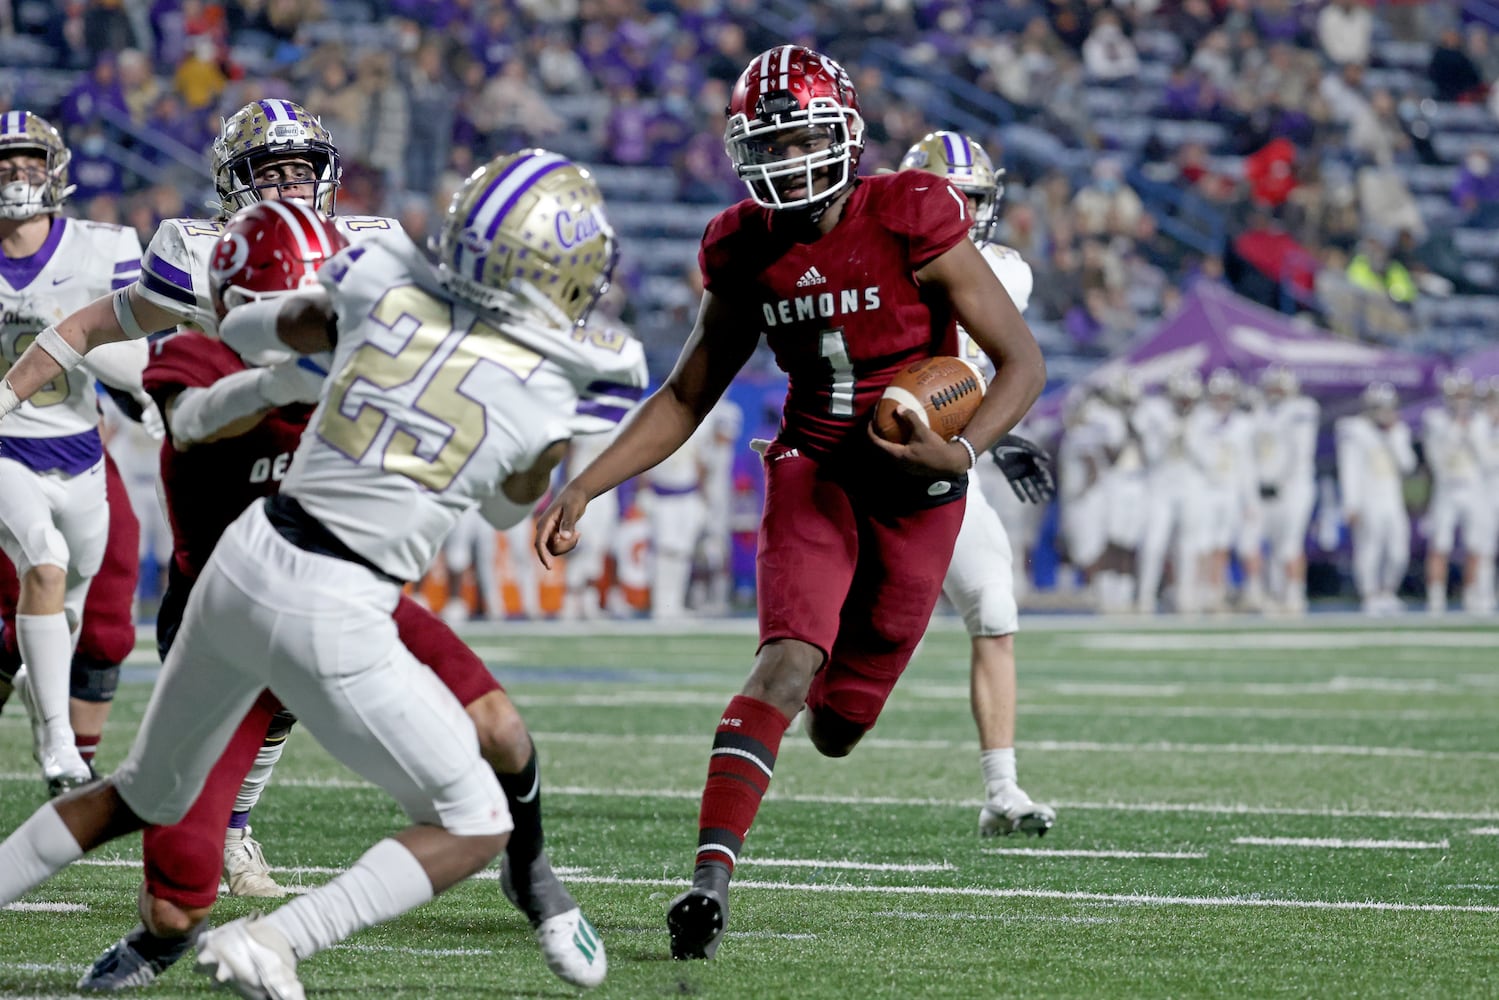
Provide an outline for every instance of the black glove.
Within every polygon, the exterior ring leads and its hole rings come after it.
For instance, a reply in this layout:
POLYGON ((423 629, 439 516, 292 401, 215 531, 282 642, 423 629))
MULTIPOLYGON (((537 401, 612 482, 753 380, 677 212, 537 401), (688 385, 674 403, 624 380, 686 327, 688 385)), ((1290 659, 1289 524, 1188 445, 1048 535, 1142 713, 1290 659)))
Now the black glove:
POLYGON ((1005 475, 1017 497, 1023 502, 1040 503, 1048 501, 1056 495, 1056 487, 1051 456, 1043 449, 1029 440, 1013 434, 1006 434, 990 451, 990 455, 1005 475))

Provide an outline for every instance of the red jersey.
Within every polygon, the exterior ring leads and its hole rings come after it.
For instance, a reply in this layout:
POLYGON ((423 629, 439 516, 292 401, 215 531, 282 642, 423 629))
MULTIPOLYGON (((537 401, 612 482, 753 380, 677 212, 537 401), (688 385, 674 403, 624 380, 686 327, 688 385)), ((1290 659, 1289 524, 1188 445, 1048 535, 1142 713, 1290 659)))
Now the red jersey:
MULTIPOLYGON (((161 450, 161 479, 174 540, 173 560, 178 570, 192 581, 198 577, 221 534, 254 500, 277 493, 313 407, 296 404, 274 410, 246 434, 177 451, 167 439, 161 450)), ((166 414, 166 400, 186 388, 205 388, 222 378, 249 367, 228 346, 199 332, 178 332, 152 343, 151 359, 143 375, 144 386, 166 414)))
POLYGON ((787 218, 748 199, 715 216, 705 231, 699 260, 706 289, 756 316, 789 383, 780 440, 814 456, 831 456, 852 438, 863 440, 863 426, 887 383, 901 368, 918 359, 957 352, 955 318, 944 296, 924 292, 913 273, 966 238, 973 221, 964 196, 945 179, 921 170, 861 178, 845 203, 834 230, 811 243, 801 243, 788 231, 787 218))

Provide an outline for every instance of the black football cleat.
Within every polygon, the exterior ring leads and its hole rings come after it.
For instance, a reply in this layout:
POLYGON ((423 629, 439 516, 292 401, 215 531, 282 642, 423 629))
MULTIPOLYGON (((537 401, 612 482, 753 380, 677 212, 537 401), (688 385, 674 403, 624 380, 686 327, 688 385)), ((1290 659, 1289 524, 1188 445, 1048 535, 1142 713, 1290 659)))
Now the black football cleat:
POLYGON ((184 956, 193 946, 195 935, 190 934, 180 938, 158 938, 139 925, 99 957, 77 985, 79 989, 97 992, 117 992, 145 987, 154 982, 158 976, 184 956))
POLYGON ((676 960, 705 960, 713 958, 726 929, 728 917, 727 894, 710 888, 695 886, 672 901, 667 917, 672 957, 676 960))

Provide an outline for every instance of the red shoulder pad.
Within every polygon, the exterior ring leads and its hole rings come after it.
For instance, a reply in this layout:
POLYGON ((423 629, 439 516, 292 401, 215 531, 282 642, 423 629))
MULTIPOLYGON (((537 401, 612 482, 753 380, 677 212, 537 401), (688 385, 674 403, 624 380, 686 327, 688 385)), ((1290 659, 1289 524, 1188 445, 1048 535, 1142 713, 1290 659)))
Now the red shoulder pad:
POLYGON ((143 385, 154 398, 168 396, 186 388, 206 388, 225 376, 243 370, 247 367, 237 354, 222 342, 195 331, 181 331, 152 342, 149 362, 143 374, 143 385))

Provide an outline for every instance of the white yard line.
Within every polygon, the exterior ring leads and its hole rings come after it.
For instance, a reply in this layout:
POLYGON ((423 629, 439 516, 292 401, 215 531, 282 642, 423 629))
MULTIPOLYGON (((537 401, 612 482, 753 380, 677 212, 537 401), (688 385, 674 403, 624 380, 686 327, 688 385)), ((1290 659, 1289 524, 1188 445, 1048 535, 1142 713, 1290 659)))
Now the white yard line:
POLYGON ((1238 837, 1231 842, 1235 845, 1334 849, 1399 850, 1434 850, 1449 849, 1449 840, 1431 841, 1283 837, 1238 837))
POLYGON ((1170 860, 1203 859, 1208 856, 1206 852, 1161 852, 1117 850, 1070 849, 1019 848, 982 848, 982 853, 996 855, 1022 856, 1042 858, 1106 858, 1129 859, 1163 859, 1170 860))
POLYGON ((90 908, 87 904, 60 902, 14 902, 0 907, 0 910, 20 912, 70 913, 81 912, 88 912, 90 908))
MULTIPOLYGON (((1195 907, 1244 907, 1251 908, 1443 913, 1462 912, 1499 914, 1499 906, 1444 904, 1418 904, 1374 901, 1310 900, 1280 898, 1164 896, 1141 894, 1118 894, 1035 889, 921 886, 871 886, 825 883, 796 883, 735 880, 735 891, 755 890, 921 896, 949 896, 983 898, 1026 898, 1097 902, 1121 905, 1182 906, 1195 907)), ((590 884, 673 888, 687 886, 687 879, 637 879, 608 876, 575 876, 569 881, 578 884, 590 884)))
POLYGON ((903 910, 887 910, 870 913, 870 917, 922 921, 927 920, 1001 922, 1050 922, 1076 924, 1108 924, 1120 922, 1118 917, 1099 917, 1014 913, 991 914, 953 913, 937 913, 903 910))
POLYGON ((1499 827, 1494 827, 1480 827, 1469 829, 1468 834, 1475 836, 1499 836, 1499 827))
MULTIPOLYGON (((1196 803, 1052 800, 1056 808, 1083 811, 1260 816, 1293 816, 1319 818, 1486 822, 1499 820, 1499 812, 1404 809, 1361 809, 1330 807, 1315 808, 1264 806, 1246 803, 1196 803)), ((975 808, 985 804, 980 798, 961 798, 796 794, 782 793, 772 788, 765 799, 799 804, 939 808, 975 808)), ((700 800, 702 788, 602 788, 548 785, 547 795, 682 800, 700 800)), ((277 775, 276 786, 324 789, 371 789, 376 787, 357 779, 283 778, 277 775)), ((35 774, 0 774, 0 781, 35 780, 35 774)), ((83 864, 116 864, 88 858, 83 864)))
POLYGON ((807 859, 783 859, 752 857, 740 857, 738 863, 742 865, 758 865, 771 867, 819 868, 847 870, 913 872, 948 871, 956 870, 951 863, 909 864, 884 863, 807 859))
POLYGON ((1227 652, 1246 651, 1252 654, 1270 650, 1334 650, 1395 647, 1492 649, 1499 648, 1499 630, 1460 631, 1421 629, 1380 630, 1318 631, 1255 631, 1200 633, 1160 633, 1144 634, 1110 633, 1079 634, 1072 641, 1079 648, 1129 652, 1204 651, 1227 652))

